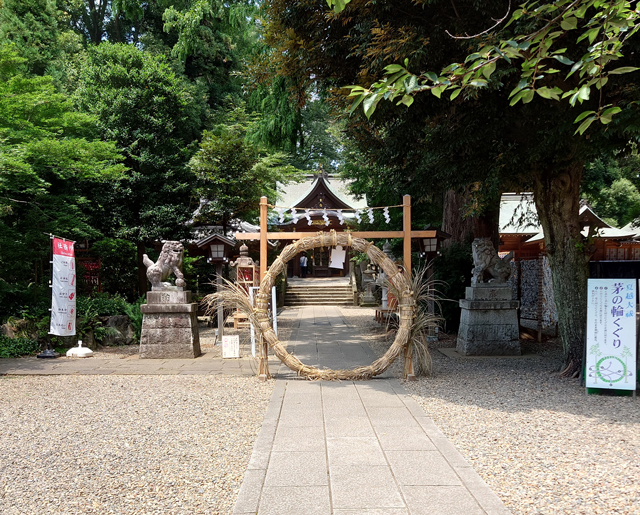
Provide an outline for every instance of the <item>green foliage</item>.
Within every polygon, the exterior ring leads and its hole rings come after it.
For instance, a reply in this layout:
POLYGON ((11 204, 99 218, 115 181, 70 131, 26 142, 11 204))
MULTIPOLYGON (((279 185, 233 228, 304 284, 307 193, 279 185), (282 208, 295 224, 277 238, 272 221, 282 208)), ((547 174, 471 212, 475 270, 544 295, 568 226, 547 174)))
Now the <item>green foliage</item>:
POLYGON ((152 55, 132 46, 104 43, 90 50, 88 64, 79 71, 79 79, 74 96, 79 108, 97 117, 97 124, 103 139, 113 139, 123 149, 130 171, 122 180, 97 187, 90 193, 96 202, 94 221, 105 235, 137 242, 186 237, 187 231, 186 222, 190 216, 190 198, 196 177, 185 166, 194 151, 205 113, 205 105, 199 90, 177 74, 163 56, 152 55))
POLYGON ((640 193, 638 189, 640 185, 640 161, 635 151, 629 155, 598 159, 586 166, 582 186, 582 193, 589 201, 598 215, 616 227, 622 227, 640 216, 640 193))
POLYGON ((137 269, 136 246, 130 242, 122 239, 110 238, 104 238, 92 243, 90 250, 92 256, 100 259, 100 274, 103 291, 112 295, 117 294, 123 295, 130 300, 137 298, 137 288, 138 284, 137 269))
POLYGON ((77 298, 77 317, 86 316, 91 313, 95 313, 95 316, 113 316, 126 314, 126 310, 128 305, 127 301, 119 295, 110 295, 106 293, 97 293, 89 297, 80 295, 77 298))
POLYGON ((434 278, 441 304, 442 315, 446 322, 446 331, 457 331, 460 321, 459 299, 465 298, 465 288, 470 285, 473 262, 470 244, 454 243, 442 250, 440 255, 433 262, 434 278))
POLYGON ((5 284, 0 290, 0 304, 7 306, 4 292, 14 291, 16 286, 25 292, 31 283, 34 289, 46 283, 44 270, 48 267, 50 248, 49 232, 75 239, 94 237, 99 234, 90 221, 91 207, 86 193, 93 188, 118 179, 123 172, 122 157, 112 143, 94 140, 94 118, 75 112, 67 98, 56 91, 51 76, 27 77, 20 72, 24 61, 14 46, 1 45, 0 50, 0 216, 0 276, 5 284))
POLYGON ((125 313, 129 318, 131 322, 134 329, 136 341, 140 341, 142 327, 143 315, 139 307, 146 302, 145 296, 141 297, 135 302, 131 304, 126 304, 125 309, 125 313))
MULTIPOLYGON (((614 76, 630 73, 640 69, 625 60, 624 51, 633 55, 632 38, 640 27, 640 18, 633 2, 616 0, 562 0, 544 4, 536 1, 524 3, 513 14, 503 28, 498 28, 504 17, 491 28, 473 37, 464 36, 457 39, 478 41, 475 51, 467 55, 463 61, 449 64, 436 72, 426 71, 416 74, 408 71, 409 59, 404 59, 404 65, 390 64, 384 68, 385 77, 370 87, 350 86, 350 97, 354 98, 351 113, 361 104, 368 119, 375 110, 380 100, 397 101, 397 105, 412 106, 414 93, 428 90, 439 99, 446 90, 451 102, 461 93, 477 88, 487 88, 499 62, 512 67, 515 62, 521 62, 520 79, 509 95, 511 107, 521 101, 526 104, 532 101, 536 93, 542 98, 556 100, 567 99, 572 107, 590 100, 591 93, 597 94, 614 76)), ((614 115, 622 111, 620 107, 604 102, 601 94, 596 110, 583 111, 574 120, 580 124, 575 132, 582 135, 596 119, 607 126, 614 115)), ((338 13, 343 11, 347 2, 328 0, 329 5, 338 13)))
POLYGON ((260 196, 266 196, 275 204, 277 193, 277 182, 286 183, 295 178, 298 170, 286 163, 286 155, 279 153, 273 154, 262 150, 247 140, 247 131, 254 122, 249 118, 243 106, 231 108, 224 113, 219 123, 210 131, 204 131, 200 149, 191 160, 189 165, 199 179, 198 196, 206 201, 201 204, 197 217, 198 222, 220 223, 225 227, 231 218, 256 216, 260 196))
POLYGON ((25 58, 25 66, 28 71, 37 75, 43 75, 52 61, 56 58, 59 52, 58 39, 60 35, 59 21, 61 13, 57 10, 55 0, 4 0, 0 5, 0 41, 13 43, 22 57, 25 58))
POLYGON ((41 350, 41 345, 37 340, 26 338, 9 338, 3 335, 0 335, 0 358, 14 358, 24 356, 33 355, 41 350))

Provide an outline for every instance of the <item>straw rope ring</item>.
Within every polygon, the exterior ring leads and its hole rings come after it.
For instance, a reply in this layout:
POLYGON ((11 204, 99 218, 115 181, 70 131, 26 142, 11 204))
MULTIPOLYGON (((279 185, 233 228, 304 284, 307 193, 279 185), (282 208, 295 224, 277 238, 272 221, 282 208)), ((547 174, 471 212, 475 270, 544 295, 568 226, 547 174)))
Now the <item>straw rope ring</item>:
POLYGON ((336 233, 334 230, 303 238, 285 247, 280 255, 274 262, 261 282, 254 311, 257 321, 256 330, 260 332, 269 346, 283 363, 298 374, 312 380, 357 380, 368 379, 384 372, 407 347, 415 312, 415 303, 409 283, 402 273, 398 273, 398 267, 386 254, 366 240, 352 237, 349 233, 336 233), (320 247, 338 245, 351 248, 365 253, 373 263, 380 266, 400 294, 398 301, 401 315, 399 327, 394 342, 383 356, 369 365, 347 370, 320 369, 303 364, 298 358, 290 354, 278 339, 268 318, 266 311, 275 279, 285 268, 286 264, 300 252, 320 247))

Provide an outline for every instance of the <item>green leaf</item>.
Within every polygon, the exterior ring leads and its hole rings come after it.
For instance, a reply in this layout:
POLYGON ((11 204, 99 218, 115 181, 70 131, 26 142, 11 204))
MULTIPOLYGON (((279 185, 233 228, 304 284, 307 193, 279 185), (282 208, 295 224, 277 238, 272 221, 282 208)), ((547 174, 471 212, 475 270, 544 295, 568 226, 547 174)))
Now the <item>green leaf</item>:
POLYGON ((377 93, 372 93, 367 96, 363 102, 363 105, 365 116, 369 119, 374 112, 379 101, 381 97, 377 93))
POLYGON ((510 106, 512 106, 516 104, 519 101, 519 99, 520 101, 527 91, 528 90, 519 90, 521 91, 517 91, 517 92, 510 102, 510 106))
POLYGON ((389 65, 384 68, 387 73, 388 74, 392 74, 401 71, 405 70, 404 69, 401 65, 396 64, 392 64, 390 65, 389 65))
POLYGON ((349 116, 353 113, 366 97, 367 96, 363 94, 359 94, 359 95, 352 104, 349 111, 349 116))
POLYGON ((447 87, 445 86, 441 86, 430 89, 431 93, 438 98, 441 98, 441 95, 442 91, 447 87))
POLYGON ((462 90, 459 88, 455 90, 451 93, 450 100, 453 101, 459 95, 462 90))
POLYGON ((578 132, 581 136, 596 119, 596 117, 595 116, 591 116, 583 121, 582 123, 575 132, 574 134, 578 134, 578 132))
POLYGON ((613 75, 629 73, 635 71, 639 70, 640 68, 636 67, 622 67, 609 71, 608 74, 613 75))
POLYGON ((576 123, 582 120, 588 116, 591 115, 595 114, 595 111, 585 111, 579 115, 578 116, 574 121, 574 123, 576 123))
POLYGON ((413 97, 409 95, 404 95, 397 105, 403 104, 407 106, 407 107, 411 106, 414 101, 414 97, 413 97))
POLYGON ((534 91, 532 90, 525 90, 525 92, 522 98, 523 103, 526 104, 532 101, 534 97, 534 91))
POLYGON ((438 80, 438 75, 432 72, 428 72, 424 75, 428 78, 427 79, 433 82, 437 82, 438 80))
POLYGON ((562 55, 553 55, 553 59, 554 58, 561 63, 567 65, 571 65, 575 62, 562 55))
POLYGON ((565 19, 561 22, 561 28, 564 30, 572 30, 577 28, 577 22, 578 22, 577 18, 573 17, 565 19))
POLYGON ((482 70, 482 72, 486 79, 489 79, 492 73, 495 71, 496 67, 496 63, 494 62, 490 62, 490 63, 484 66, 482 70))
POLYGON ((557 92, 547 87, 541 87, 543 88, 538 88, 536 91, 540 96, 546 99, 549 99, 560 100, 560 99, 557 92))
POLYGON ((622 109, 618 107, 614 107, 607 109, 601 114, 600 119, 601 123, 605 124, 605 125, 611 122, 614 115, 622 111, 622 109))
POLYGON ((578 98, 583 101, 588 100, 589 100, 590 93, 590 89, 589 87, 585 85, 586 86, 582 86, 578 92, 578 98))

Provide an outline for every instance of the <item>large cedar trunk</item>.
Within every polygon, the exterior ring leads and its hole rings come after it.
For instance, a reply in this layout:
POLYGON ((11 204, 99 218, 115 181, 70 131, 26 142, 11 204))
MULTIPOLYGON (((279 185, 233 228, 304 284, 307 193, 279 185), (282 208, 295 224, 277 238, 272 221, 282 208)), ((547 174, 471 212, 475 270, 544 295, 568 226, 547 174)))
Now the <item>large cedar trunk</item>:
POLYGON ((452 236, 441 243, 445 247, 453 243, 464 243, 478 237, 490 237, 495 246, 498 250, 499 238, 499 200, 490 206, 486 206, 481 215, 465 216, 470 200, 470 193, 468 189, 464 191, 448 190, 445 194, 443 209, 443 217, 442 230, 452 236))
POLYGON ((581 371, 586 323, 588 266, 591 250, 581 233, 579 218, 580 185, 582 177, 583 163, 577 163, 560 172, 556 169, 537 173, 534 188, 535 203, 538 215, 544 231, 546 250, 550 263, 556 307, 558 314, 558 329, 565 356, 565 368, 564 375, 575 375, 581 371))

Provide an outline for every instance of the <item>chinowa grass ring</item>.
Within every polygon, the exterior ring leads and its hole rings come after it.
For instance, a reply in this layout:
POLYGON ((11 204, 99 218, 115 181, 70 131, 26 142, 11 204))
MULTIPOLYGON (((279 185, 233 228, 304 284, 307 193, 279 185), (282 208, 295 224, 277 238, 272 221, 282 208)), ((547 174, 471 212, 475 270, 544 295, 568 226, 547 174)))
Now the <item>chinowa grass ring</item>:
POLYGON ((280 255, 271 266, 261 281, 254 311, 258 325, 257 329, 278 358, 290 369, 309 380, 362 380, 371 378, 384 372, 407 347, 415 314, 415 302, 410 284, 394 262, 371 242, 363 239, 352 237, 350 233, 337 233, 333 230, 329 232, 320 232, 313 236, 304 237, 285 247, 280 255), (272 288, 277 277, 285 268, 286 264, 300 252, 322 247, 337 246, 349 247, 367 254, 370 260, 381 268, 399 293, 398 301, 400 324, 393 343, 384 355, 370 365, 344 370, 321 369, 306 365, 289 353, 278 339, 268 317, 267 310, 272 288))

